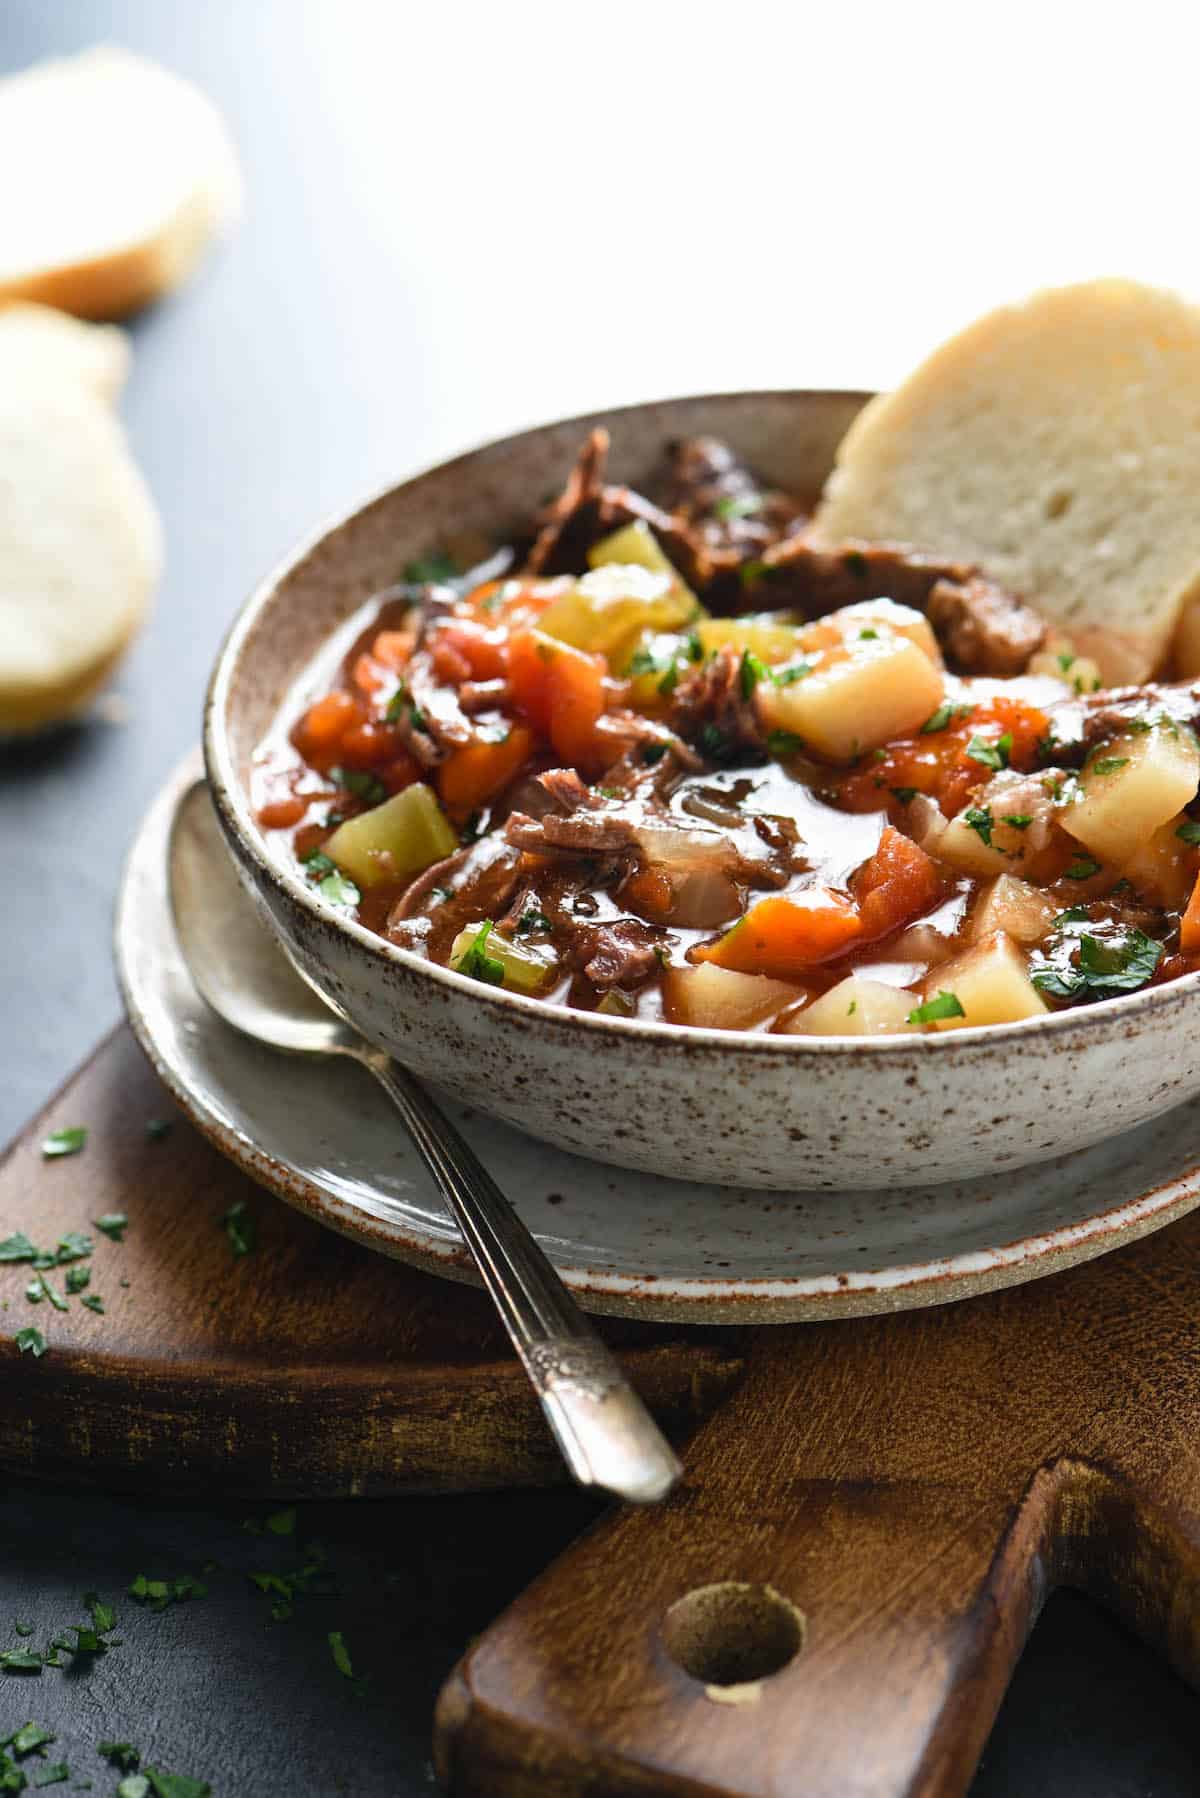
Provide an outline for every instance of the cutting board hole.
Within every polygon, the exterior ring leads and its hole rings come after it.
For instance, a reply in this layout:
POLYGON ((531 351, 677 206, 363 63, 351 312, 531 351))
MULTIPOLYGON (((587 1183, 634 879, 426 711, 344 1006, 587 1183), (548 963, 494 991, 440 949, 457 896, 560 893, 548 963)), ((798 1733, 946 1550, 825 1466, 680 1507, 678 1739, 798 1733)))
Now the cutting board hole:
POLYGON ((671 1658, 690 1676, 708 1686, 731 1687, 757 1682, 782 1670, 798 1655, 804 1643, 805 1623, 803 1613, 770 1586, 728 1580, 696 1588, 676 1601, 667 1612, 663 1626, 663 1642, 671 1658))

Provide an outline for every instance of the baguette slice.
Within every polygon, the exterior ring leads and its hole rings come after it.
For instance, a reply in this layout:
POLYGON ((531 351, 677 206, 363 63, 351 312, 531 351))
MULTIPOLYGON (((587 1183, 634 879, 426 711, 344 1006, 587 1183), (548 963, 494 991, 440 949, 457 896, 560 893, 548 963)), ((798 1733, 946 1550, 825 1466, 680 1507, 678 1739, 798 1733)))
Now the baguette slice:
POLYGON ((816 531, 829 542, 852 538, 896 541, 970 561, 1035 606, 1098 664, 1105 683, 1144 680, 1164 663, 1180 615, 1200 586, 1200 311, 1175 295, 1124 280, 1108 279, 1043 292, 989 314, 943 345, 894 392, 871 401, 846 434, 816 517, 816 531))
POLYGON ((75 377, 40 367, 28 378, 4 374, 0 381, 0 734, 31 732, 70 715, 86 704, 113 668, 143 618, 162 565, 160 527, 151 499, 127 451, 121 427, 106 401, 75 377))
POLYGON ((64 377, 86 387, 109 404, 114 406, 127 378, 130 361, 128 338, 117 326, 84 323, 63 312, 32 302, 14 302, 0 306, 0 383, 21 378, 33 379, 42 370, 50 378, 64 377))
POLYGON ((120 317, 180 284, 213 236, 238 211, 241 181, 226 126, 209 100, 192 84, 152 62, 119 48, 99 47, 70 58, 48 61, 0 81, 0 167, 6 171, 0 210, 0 298, 34 299, 93 320, 120 317))

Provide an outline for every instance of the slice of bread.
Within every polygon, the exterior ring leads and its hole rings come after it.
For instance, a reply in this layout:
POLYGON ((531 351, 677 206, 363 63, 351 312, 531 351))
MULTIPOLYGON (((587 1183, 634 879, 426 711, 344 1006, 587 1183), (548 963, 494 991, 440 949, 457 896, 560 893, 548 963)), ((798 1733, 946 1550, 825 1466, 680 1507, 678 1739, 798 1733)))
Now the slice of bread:
POLYGON ((144 615, 161 567, 160 527, 152 501, 126 447, 122 430, 107 402, 73 372, 41 365, 25 376, 5 367, 0 347, 0 734, 34 731, 80 710, 108 676, 144 615))
POLYGON ((987 315, 938 349, 894 392, 871 401, 846 433, 814 524, 826 542, 852 538, 894 541, 969 561, 1032 604, 1098 664, 1105 682, 1142 681, 1164 664, 1180 614, 1200 587, 1200 311, 1176 295, 1113 278, 1047 291, 987 315))
POLYGON ((115 404, 128 376, 130 357, 127 335, 116 326, 84 323, 63 312, 32 302, 0 303, 0 383, 19 378, 35 378, 40 370, 52 378, 67 378, 87 387, 109 404, 115 404))
POLYGON ((34 299, 93 320, 119 318, 181 283, 215 232, 235 215, 241 198, 236 158, 224 123, 212 103, 190 82, 131 52, 102 46, 70 58, 45 62, 0 81, 0 167, 6 170, 3 235, 0 239, 0 297, 34 299))

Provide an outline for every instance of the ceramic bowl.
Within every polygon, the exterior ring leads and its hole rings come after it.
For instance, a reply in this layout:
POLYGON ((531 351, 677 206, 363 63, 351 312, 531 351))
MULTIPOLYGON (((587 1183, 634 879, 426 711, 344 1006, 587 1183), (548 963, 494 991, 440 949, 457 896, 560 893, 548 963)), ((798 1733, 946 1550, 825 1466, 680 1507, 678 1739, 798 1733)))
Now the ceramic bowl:
POLYGON ((613 432, 613 478, 638 483, 671 437, 707 430, 726 439, 773 482, 800 495, 818 491, 845 428, 868 396, 845 392, 775 391, 680 399, 555 423, 488 445, 387 490, 301 547, 251 597, 235 622, 212 676, 205 717, 205 759, 224 834, 247 886, 295 963, 364 1035, 446 1091, 545 1140, 600 1160, 691 1180, 780 1189, 914 1186, 1001 1172, 1115 1136, 1200 1091, 1200 975, 1076 1011, 1011 1025, 869 1040, 742 1035, 582 1013, 491 988, 414 956, 334 912, 270 845, 250 809, 248 777, 255 748, 308 662, 350 613, 451 532, 516 530, 546 491, 558 489, 588 428, 604 422, 613 432))

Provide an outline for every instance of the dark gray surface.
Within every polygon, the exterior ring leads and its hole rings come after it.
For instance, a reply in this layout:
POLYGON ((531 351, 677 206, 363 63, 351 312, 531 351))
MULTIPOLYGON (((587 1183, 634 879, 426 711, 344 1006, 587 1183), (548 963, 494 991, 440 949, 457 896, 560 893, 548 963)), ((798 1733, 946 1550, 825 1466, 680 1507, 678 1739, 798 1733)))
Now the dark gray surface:
MULTIPOLYGON (((0 968, 5 1017, 0 1138, 12 1132, 117 1015, 108 948, 109 913, 123 848, 164 771, 195 741, 205 669, 240 597, 296 535, 364 490, 446 446, 447 416, 476 437, 516 423, 511 384, 473 414, 448 381, 477 382, 489 356, 486 288, 466 251, 443 269, 447 289, 468 279, 480 285, 479 340, 471 355, 430 333, 428 248, 376 199, 368 209, 346 192, 347 166, 369 167, 373 132, 384 160, 415 77, 397 68, 394 108, 333 117, 322 62, 345 20, 363 23, 367 10, 330 5, 7 0, 0 12, 0 71, 103 37, 146 48, 202 80, 230 113, 248 172, 251 221, 182 294, 139 323, 125 418, 167 524, 168 570, 156 617, 117 682, 131 713, 126 725, 95 724, 0 757, 0 842, 9 850, 0 968)), ((0 1680, 0 1737, 30 1716, 56 1728, 74 1778, 110 1793, 117 1782, 93 1752, 103 1736, 132 1740, 163 1768, 209 1778, 222 1798, 325 1792, 386 1798, 429 1791, 428 1722, 435 1689, 464 1644, 596 1510, 572 1494, 302 1508, 299 1538, 323 1537, 341 1594, 301 1600, 289 1622, 274 1622, 246 1571, 292 1565, 291 1543, 244 1532, 244 1508, 179 1509, 145 1493, 119 1498, 12 1489, 0 1503, 0 1614, 35 1623, 38 1640, 80 1617, 79 1596, 90 1588, 119 1603, 122 1646, 80 1671, 0 1680), (153 1617, 119 1596, 133 1576, 195 1571, 212 1559, 209 1596, 153 1617), (369 1687, 356 1695, 333 1667, 325 1637, 340 1628, 369 1687)), ((1077 1596, 1059 1595, 1034 1634, 988 1750, 972 1798, 1183 1798, 1200 1790, 1197 1701, 1119 1629, 1077 1596)), ((412 179, 436 178, 437 145, 431 142, 412 179)), ((558 410, 588 402, 577 381, 558 410)), ((496 122, 483 120, 478 140, 485 155, 496 122)))

